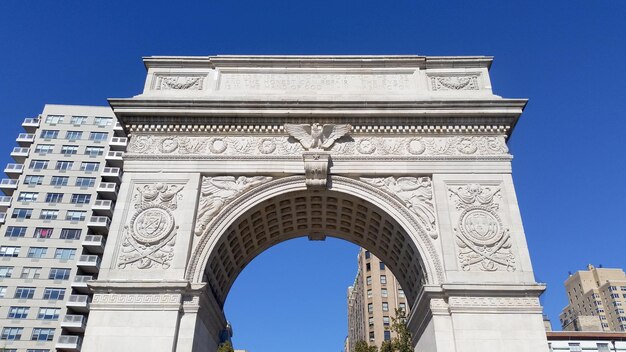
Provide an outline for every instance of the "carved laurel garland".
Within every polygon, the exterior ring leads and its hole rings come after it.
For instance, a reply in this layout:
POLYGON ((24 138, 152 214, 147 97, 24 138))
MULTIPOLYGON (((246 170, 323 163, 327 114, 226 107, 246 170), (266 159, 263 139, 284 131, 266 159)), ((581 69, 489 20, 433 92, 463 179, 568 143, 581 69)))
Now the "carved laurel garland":
MULTIPOLYGON (((332 176, 333 182, 347 184, 352 186, 364 192, 376 194, 378 198, 383 199, 406 218, 417 231, 416 232, 422 241, 434 269, 436 277, 431 279, 430 283, 435 284, 438 282, 443 282, 443 269, 438 254, 422 224, 418 222, 404 204, 384 191, 358 180, 339 176, 332 176)), ((249 190, 246 198, 254 196, 270 188, 280 185, 286 187, 295 184, 299 185, 304 184, 305 180, 304 176, 291 176, 284 178, 265 182, 249 190)), ((203 258, 203 249, 205 249, 213 236, 206 236, 201 237, 192 257, 186 273, 186 278, 192 280, 203 258)), ((219 213, 214 215, 216 217, 220 214, 228 214, 241 205, 245 199, 241 196, 234 199, 223 206, 219 213)), ((209 222, 203 233, 208 234, 215 233, 217 227, 220 221, 209 221, 209 222)), ((426 271, 422 268, 424 274, 423 279, 428 280, 426 276, 426 271)))
POLYGON ((452 90, 452 91, 469 90, 479 90, 478 79, 479 75, 477 73, 476 75, 458 76, 452 76, 448 75, 444 76, 430 76, 431 86, 433 91, 452 90))
POLYGON ((174 247, 177 227, 172 211, 177 209, 177 202, 180 196, 179 192, 184 188, 177 185, 167 185, 162 183, 137 187, 134 197, 136 211, 130 220, 129 224, 124 227, 118 265, 120 269, 135 267, 139 269, 147 269, 159 264, 163 269, 168 269, 174 254, 174 247))
POLYGON ((432 182, 429 177, 401 177, 399 178, 391 177, 385 178, 360 178, 360 180, 372 185, 386 192, 402 201, 414 214, 420 222, 425 231, 434 239, 438 239, 437 224, 433 199, 432 182))
POLYGON ((238 177, 230 176, 220 176, 216 177, 203 177, 199 201, 199 206, 195 230, 195 234, 199 236, 205 233, 206 226, 224 206, 235 198, 240 194, 258 185, 272 180, 272 177, 260 176, 248 177, 242 176, 238 177))
MULTIPOLYGON (((409 157, 430 156, 508 156, 508 149, 506 145, 504 135, 497 136, 431 136, 404 138, 400 137, 369 137, 365 136, 343 137, 338 140, 327 149, 337 156, 377 156, 382 157, 405 156, 409 157)), ((146 135, 140 134, 132 137, 128 149, 128 154, 147 155, 201 155, 224 156, 300 156, 305 149, 301 143, 288 136, 180 136, 146 135)))
POLYGON ((462 269, 466 271, 476 270, 489 271, 496 271, 500 269, 505 269, 509 271, 515 271, 515 257, 511 249, 512 245, 509 230, 504 225, 498 213, 499 205, 495 200, 501 196, 499 187, 483 186, 479 184, 467 184, 467 185, 448 188, 450 198, 456 203, 456 207, 459 212, 457 227, 453 228, 456 233, 456 242, 459 249, 458 259, 462 269))

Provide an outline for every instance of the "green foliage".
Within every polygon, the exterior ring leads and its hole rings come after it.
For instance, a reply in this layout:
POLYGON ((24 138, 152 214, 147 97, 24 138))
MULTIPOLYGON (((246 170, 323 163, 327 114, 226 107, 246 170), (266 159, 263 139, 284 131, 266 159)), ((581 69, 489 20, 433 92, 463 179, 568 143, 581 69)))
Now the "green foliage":
POLYGON ((378 350, 376 346, 372 346, 368 345, 368 343, 362 340, 358 341, 355 344, 354 352, 378 352, 378 350))
POLYGON ((395 316, 392 320, 391 330, 395 332, 396 336, 392 342, 394 352, 413 352, 412 343, 412 338, 411 333, 406 325, 406 316, 404 310, 396 309, 395 312, 395 316))
POLYGON ((394 352, 394 348, 392 342, 390 341, 383 341, 380 347, 379 352, 394 352))
POLYGON ((231 342, 230 341, 226 341, 218 346, 218 348, 217 352, 234 352, 234 349, 231 342))

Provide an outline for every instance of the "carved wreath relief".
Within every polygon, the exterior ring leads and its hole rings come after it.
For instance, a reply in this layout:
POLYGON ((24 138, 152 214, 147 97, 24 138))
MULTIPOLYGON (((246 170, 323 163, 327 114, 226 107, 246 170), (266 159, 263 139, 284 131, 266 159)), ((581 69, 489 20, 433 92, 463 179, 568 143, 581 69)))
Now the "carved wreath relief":
POLYGON ((118 265, 122 269, 131 266, 140 269, 146 269, 158 264, 165 269, 169 268, 174 252, 175 237, 177 228, 172 211, 177 209, 178 193, 184 188, 176 185, 168 185, 161 183, 137 187, 134 197, 136 211, 129 223, 124 229, 122 245, 118 265))
POLYGON ((400 200, 415 214, 427 233, 434 239, 438 238, 435 210, 433 201, 432 180, 428 177, 401 177, 397 178, 393 177, 385 178, 361 178, 361 180, 374 186, 386 192, 400 200))
POLYGON ((241 193, 258 185, 272 180, 272 177, 260 176, 248 177, 242 176, 238 177, 230 176, 219 176, 217 177, 203 177, 199 202, 199 206, 195 230, 195 234, 199 236, 203 234, 208 224, 223 207, 241 193))
POLYGON ((477 269, 485 271, 496 271, 500 269, 515 271, 515 257, 511 249, 512 245, 509 230, 504 225, 498 213, 499 205, 494 199, 501 198, 499 187, 489 187, 476 184, 468 184, 468 185, 449 188, 449 194, 456 204, 456 209, 460 211, 456 229, 456 241, 459 248, 458 258, 462 269, 466 271, 477 269))

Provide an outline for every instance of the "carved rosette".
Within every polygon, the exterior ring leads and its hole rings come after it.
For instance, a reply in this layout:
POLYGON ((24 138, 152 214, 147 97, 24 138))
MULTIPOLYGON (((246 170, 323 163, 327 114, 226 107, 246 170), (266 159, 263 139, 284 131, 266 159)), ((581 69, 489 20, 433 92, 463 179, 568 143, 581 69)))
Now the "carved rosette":
POLYGON ((242 176, 238 177, 230 176, 219 176, 215 177, 203 177, 199 201, 199 206, 194 233, 199 236, 204 234, 204 232, 210 222, 219 212, 223 207, 244 192, 272 179, 271 177, 261 176, 248 177, 242 176))
POLYGON ((490 187, 477 184, 469 184, 464 186, 450 187, 449 192, 450 198, 456 203, 456 207, 459 212, 457 226, 455 227, 456 241, 459 251, 458 258, 462 269, 466 271, 476 270, 489 271, 496 271, 502 269, 515 272, 515 257, 512 251, 512 246, 509 229, 505 227, 501 218, 498 213, 500 205, 495 201, 501 197, 499 187, 490 187))
POLYGON ((128 225, 124 227, 123 237, 118 264, 119 268, 135 267, 139 269, 146 269, 158 265, 165 269, 169 269, 174 253, 175 238, 177 228, 172 211, 176 209, 180 191, 182 187, 175 185, 166 185, 162 183, 151 185, 145 185, 136 189, 135 200, 135 212, 128 225))
POLYGON ((385 178, 360 178, 360 180, 376 187, 386 192, 403 203, 410 209, 424 229, 432 239, 438 239, 438 228, 433 199, 432 182, 430 177, 389 177, 385 178))

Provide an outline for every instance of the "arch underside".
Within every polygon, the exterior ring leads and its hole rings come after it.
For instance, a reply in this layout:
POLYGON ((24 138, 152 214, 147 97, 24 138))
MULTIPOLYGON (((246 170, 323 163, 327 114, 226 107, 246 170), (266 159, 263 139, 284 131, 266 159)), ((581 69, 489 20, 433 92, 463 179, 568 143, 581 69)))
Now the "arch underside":
MULTIPOLYGON (((421 256, 412 238, 398 222, 384 210, 368 201, 347 193, 328 190, 321 191, 299 190, 278 195, 262 201, 242 214, 221 234, 210 255, 204 273, 204 277, 217 301, 222 307, 235 280, 248 263, 264 251, 280 242, 299 237, 308 236, 312 237, 329 236, 346 240, 367 249, 382 260, 394 274, 405 292, 409 305, 413 304, 421 287, 426 280, 426 273, 421 256)), ((204 236, 213 236, 217 235, 208 233, 204 236)))

